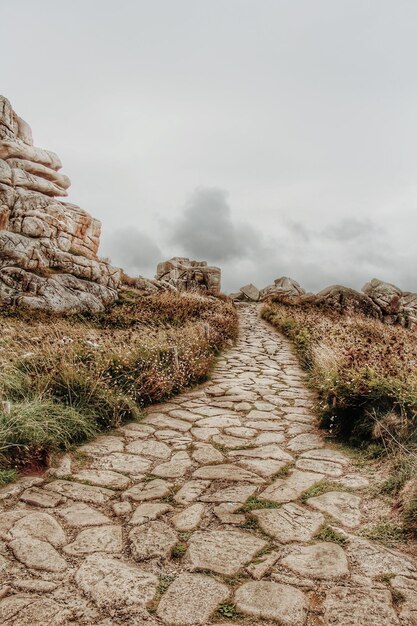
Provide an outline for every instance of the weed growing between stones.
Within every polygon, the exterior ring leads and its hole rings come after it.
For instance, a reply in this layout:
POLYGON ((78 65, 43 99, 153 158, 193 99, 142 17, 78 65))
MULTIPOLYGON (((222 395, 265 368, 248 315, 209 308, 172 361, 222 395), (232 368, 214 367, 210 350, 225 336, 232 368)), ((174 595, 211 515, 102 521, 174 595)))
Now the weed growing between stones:
POLYGON ((188 547, 187 544, 179 542, 172 549, 171 553, 171 557, 175 559, 182 559, 186 552, 188 547))
POLYGON ((329 525, 325 523, 314 536, 315 540, 319 541, 336 543, 340 545, 343 545, 347 543, 347 538, 342 534, 337 531, 329 525))
POLYGON ((238 618, 240 614, 237 610, 235 605, 230 603, 224 603, 219 606, 218 610, 218 614, 223 618, 229 619, 233 620, 238 618))
POLYGON ((240 507, 239 512, 247 512, 252 511, 258 509, 266 509, 279 508, 283 505, 269 500, 259 498, 256 496, 252 496, 240 507))
POLYGON ((383 520, 377 524, 365 527, 361 529, 359 534, 369 539, 378 541, 388 546, 392 546, 399 542, 404 541, 406 534, 404 527, 402 525, 391 522, 387 520, 383 520))
POLYGON ((302 493, 300 497, 300 501, 305 504, 309 498, 318 496, 330 491, 350 491, 344 487, 337 483, 332 482, 327 480, 323 480, 318 483, 312 486, 302 493))

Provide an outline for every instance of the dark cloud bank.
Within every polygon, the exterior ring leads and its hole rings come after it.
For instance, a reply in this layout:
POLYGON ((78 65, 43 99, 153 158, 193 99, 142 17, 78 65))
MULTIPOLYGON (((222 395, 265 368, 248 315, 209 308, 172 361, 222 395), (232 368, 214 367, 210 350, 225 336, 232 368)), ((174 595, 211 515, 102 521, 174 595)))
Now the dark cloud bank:
POLYGON ((374 276, 395 281, 404 289, 413 289, 413 272, 401 271, 399 265, 414 266, 417 255, 410 250, 408 264, 391 248, 387 231, 368 218, 345 218, 316 229, 288 217, 285 211, 277 212, 272 234, 238 219, 231 208, 227 192, 221 189, 200 187, 193 192, 185 204, 179 217, 172 222, 166 220, 161 223, 161 232, 157 244, 152 238, 135 228, 127 228, 116 230, 103 241, 103 250, 112 258, 113 262, 122 266, 131 274, 153 275, 158 261, 171 256, 186 256, 196 259, 203 259, 222 268, 223 276, 223 288, 226 292, 235 290, 249 280, 261 288, 283 274, 297 279, 307 290, 317 291, 330 284, 338 283, 357 288, 374 276))

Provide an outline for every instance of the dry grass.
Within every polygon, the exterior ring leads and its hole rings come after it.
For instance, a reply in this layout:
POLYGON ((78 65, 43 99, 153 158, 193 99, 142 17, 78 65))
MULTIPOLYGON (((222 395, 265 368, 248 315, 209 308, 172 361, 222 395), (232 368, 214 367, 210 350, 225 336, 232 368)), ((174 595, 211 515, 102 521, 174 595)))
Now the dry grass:
POLYGON ((123 290, 118 302, 103 314, 63 318, 41 314, 33 318, 32 314, 17 311, 1 312, 0 363, 1 374, 0 395, 2 402, 11 402, 11 410, 0 411, 0 451, 3 467, 19 466, 35 459, 46 464, 49 453, 56 449, 65 449, 103 429, 117 427, 123 420, 140 418, 142 406, 171 397, 186 387, 205 380, 210 371, 215 355, 237 336, 237 316, 235 308, 229 301, 190 293, 176 294, 171 292, 145 297, 132 290, 123 290))
MULTIPOLYGON (((344 314, 321 310, 306 306, 301 307, 269 302, 263 307, 262 316, 292 340, 303 365, 309 373, 312 387, 318 392, 319 404, 318 408, 323 426, 336 436, 356 446, 364 447, 371 456, 387 459, 392 471, 384 491, 399 498, 402 491, 417 469, 417 328, 409 330, 398 326, 389 326, 356 313, 344 314)), ((399 505, 403 510, 408 527, 417 533, 417 488, 415 485, 399 505)))

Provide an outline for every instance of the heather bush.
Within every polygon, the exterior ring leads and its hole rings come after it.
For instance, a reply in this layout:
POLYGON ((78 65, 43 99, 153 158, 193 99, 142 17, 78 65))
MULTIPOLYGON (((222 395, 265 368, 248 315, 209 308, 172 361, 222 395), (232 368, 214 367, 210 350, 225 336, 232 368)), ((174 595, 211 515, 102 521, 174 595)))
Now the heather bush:
POLYGON ((362 447, 370 460, 378 457, 389 477, 379 485, 381 493, 392 497, 394 504, 402 513, 406 531, 417 535, 417 484, 415 479, 417 468, 417 329, 406 329, 399 326, 388 326, 377 320, 367 318, 359 314, 343 314, 325 311, 306 306, 293 306, 276 303, 266 303, 262 310, 262 316, 282 332, 292 341, 302 364, 309 373, 310 383, 317 393, 318 401, 317 407, 322 426, 328 428, 331 434, 353 445, 362 447))
POLYGON ((30 456, 46 463, 50 451, 64 449, 91 436, 100 430, 117 427, 124 421, 140 418, 142 408, 148 404, 166 399, 189 386, 203 381, 210 371, 216 354, 237 336, 237 312, 230 301, 191 293, 165 293, 144 297, 132 290, 124 290, 118 302, 102 314, 62 318, 41 314, 36 318, 18 310, 1 313, 0 364, 1 371, 0 394, 5 407, 10 401, 10 409, 0 413, 0 465, 5 468, 23 465, 30 456))

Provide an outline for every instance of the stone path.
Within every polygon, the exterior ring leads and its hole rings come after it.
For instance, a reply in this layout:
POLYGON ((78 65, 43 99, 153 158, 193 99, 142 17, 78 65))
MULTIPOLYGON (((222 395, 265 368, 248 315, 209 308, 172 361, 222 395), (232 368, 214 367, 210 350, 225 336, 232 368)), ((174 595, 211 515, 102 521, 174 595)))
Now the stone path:
POLYGON ((217 624, 303 626, 388 626, 417 624, 417 566, 410 557, 368 541, 357 534, 365 514, 364 495, 368 480, 353 471, 349 458, 325 443, 322 434, 315 429, 311 396, 288 342, 258 318, 257 306, 241 307, 241 336, 237 346, 220 358, 210 383, 173 399, 170 403, 152 407, 142 423, 132 423, 81 448, 72 458, 65 456, 60 466, 42 478, 26 478, 0 491, 0 623, 13 626, 78 624, 139 626, 217 624), (307 497, 305 491, 325 480, 332 483, 329 491, 307 497))

